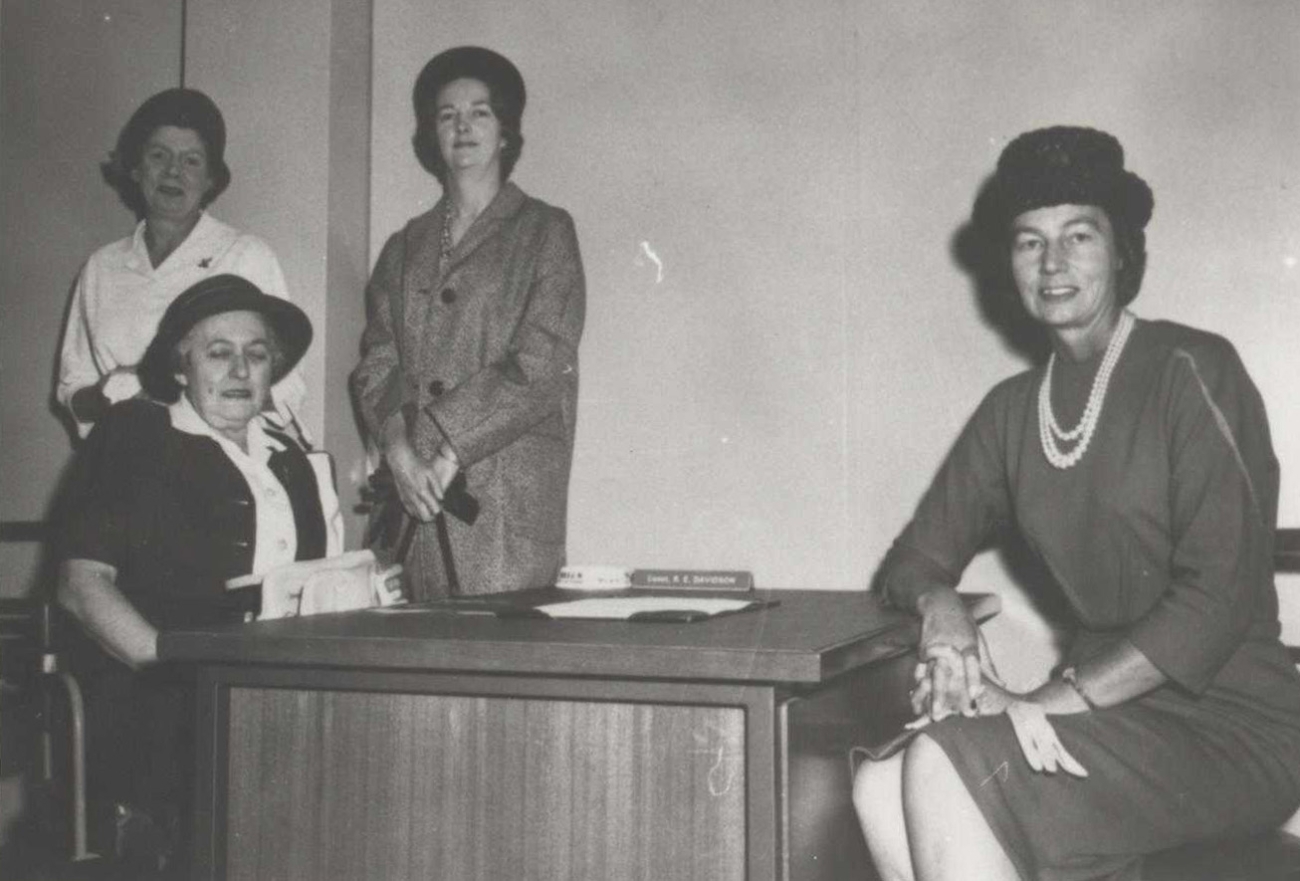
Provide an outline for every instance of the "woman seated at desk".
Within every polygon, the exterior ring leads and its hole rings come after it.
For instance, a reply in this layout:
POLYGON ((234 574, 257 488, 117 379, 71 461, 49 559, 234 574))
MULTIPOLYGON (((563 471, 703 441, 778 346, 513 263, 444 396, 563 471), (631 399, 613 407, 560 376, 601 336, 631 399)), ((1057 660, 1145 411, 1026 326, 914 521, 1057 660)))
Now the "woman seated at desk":
MULTIPOLYGON (((228 592, 225 581, 295 561, 319 558, 341 552, 341 523, 331 482, 317 477, 306 455, 288 436, 265 427, 263 413, 272 385, 296 366, 312 339, 311 323, 299 308, 234 275, 218 275, 193 284, 168 307, 137 371, 144 389, 154 400, 134 399, 112 406, 97 424, 76 460, 63 508, 59 600, 99 645, 76 653, 87 696, 88 785, 94 818, 117 827, 118 849, 155 867, 183 865, 188 845, 180 832, 190 824, 188 790, 192 775, 193 671, 157 664, 157 633, 171 627, 241 620, 258 605, 249 591, 228 592)), ((112 853, 112 842, 99 841, 93 849, 112 853)))
POLYGON ((1144 854, 1194 840, 1245 834, 1277 826, 1300 804, 1300 678, 1281 644, 1272 560, 1279 477, 1263 403, 1232 346, 1219 336, 1172 323, 1136 319, 1126 308, 1137 294, 1145 263, 1145 228, 1154 204, 1148 185, 1124 167, 1122 147, 1112 136, 1087 128, 1053 128, 1024 133, 1007 146, 975 214, 1001 241, 1024 309, 1049 333, 1052 355, 1046 364, 997 384, 973 415, 884 563, 877 582, 889 601, 921 617, 921 652, 912 707, 931 721, 901 754, 860 766, 854 800, 874 860, 884 880, 1133 878, 1144 854), (1060 673, 1029 693, 1018 694, 981 679, 977 630, 953 589, 973 554, 1005 527, 1016 527, 1045 563, 1076 617, 1077 630, 1060 673))

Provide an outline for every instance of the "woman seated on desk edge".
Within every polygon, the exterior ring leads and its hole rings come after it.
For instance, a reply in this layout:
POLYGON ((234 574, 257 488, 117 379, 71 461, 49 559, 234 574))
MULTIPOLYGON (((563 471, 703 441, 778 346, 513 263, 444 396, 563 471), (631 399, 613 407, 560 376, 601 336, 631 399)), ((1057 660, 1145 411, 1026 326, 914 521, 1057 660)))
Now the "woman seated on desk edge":
POLYGON ((1059 127, 1028 132, 1009 143, 976 207, 975 225, 990 230, 1005 254, 1023 307, 1048 333, 1052 354, 1048 363, 997 384, 972 416, 877 575, 877 587, 888 601, 921 617, 920 660, 912 707, 927 723, 901 754, 859 767, 853 799, 876 866, 884 880, 1136 878, 1143 855, 1193 840, 1248 834, 1279 825, 1300 803, 1300 678, 1281 644, 1272 560, 1279 477, 1263 403, 1231 344, 1220 337, 1171 322, 1138 320, 1126 308, 1138 292, 1145 265, 1145 228, 1155 204, 1147 184, 1124 167, 1122 146, 1112 136, 1092 129, 1059 127), (1012 525, 1044 562, 1074 615, 1075 635, 1060 672, 1029 693, 1015 694, 981 675, 977 629, 954 591, 961 573, 981 546, 1012 525))

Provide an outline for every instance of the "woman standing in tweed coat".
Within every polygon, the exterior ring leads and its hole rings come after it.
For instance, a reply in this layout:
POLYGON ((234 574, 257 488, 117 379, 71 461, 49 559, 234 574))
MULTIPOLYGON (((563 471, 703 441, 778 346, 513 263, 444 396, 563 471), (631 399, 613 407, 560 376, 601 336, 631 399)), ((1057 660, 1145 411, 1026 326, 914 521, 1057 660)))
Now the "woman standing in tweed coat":
POLYGON ((412 94, 417 126, 413 141, 418 159, 443 186, 443 196, 433 209, 407 223, 384 246, 367 289, 367 325, 352 382, 363 423, 389 464, 403 509, 419 522, 406 564, 414 601, 452 594, 434 523, 450 482, 462 473, 482 509, 473 526, 445 517, 460 593, 479 594, 552 584, 563 562, 568 488, 576 419, 579 344, 585 313, 585 282, 574 226, 569 213, 530 197, 507 180, 524 144, 520 129, 526 89, 517 68, 500 54, 477 47, 457 47, 434 56, 418 77, 412 94))

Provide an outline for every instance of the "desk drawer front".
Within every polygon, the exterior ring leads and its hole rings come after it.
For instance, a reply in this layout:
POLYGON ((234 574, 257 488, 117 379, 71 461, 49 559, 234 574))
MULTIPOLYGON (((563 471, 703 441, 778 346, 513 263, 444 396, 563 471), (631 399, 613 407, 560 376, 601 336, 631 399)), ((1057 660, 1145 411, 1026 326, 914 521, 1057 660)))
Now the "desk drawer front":
POLYGON ((744 879, 746 862, 745 713, 741 708, 540 699, 234 687, 230 690, 226 867, 231 879, 432 878, 481 879, 744 879))

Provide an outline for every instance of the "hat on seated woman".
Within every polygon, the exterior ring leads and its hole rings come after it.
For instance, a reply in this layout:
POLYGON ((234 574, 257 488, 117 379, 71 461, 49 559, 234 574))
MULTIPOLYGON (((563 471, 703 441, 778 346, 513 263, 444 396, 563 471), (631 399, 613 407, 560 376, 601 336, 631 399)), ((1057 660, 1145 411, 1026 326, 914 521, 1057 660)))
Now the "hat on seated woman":
POLYGON ((311 343, 313 332, 310 321, 302 310, 290 301, 264 294, 255 284, 240 276, 224 274, 202 280, 185 291, 169 306, 137 369, 141 385, 153 399, 166 403, 177 401, 182 387, 175 377, 184 370, 179 362, 179 345, 194 326, 206 318, 227 312, 248 311, 261 313, 274 336, 272 382, 277 382, 297 364, 311 343))

